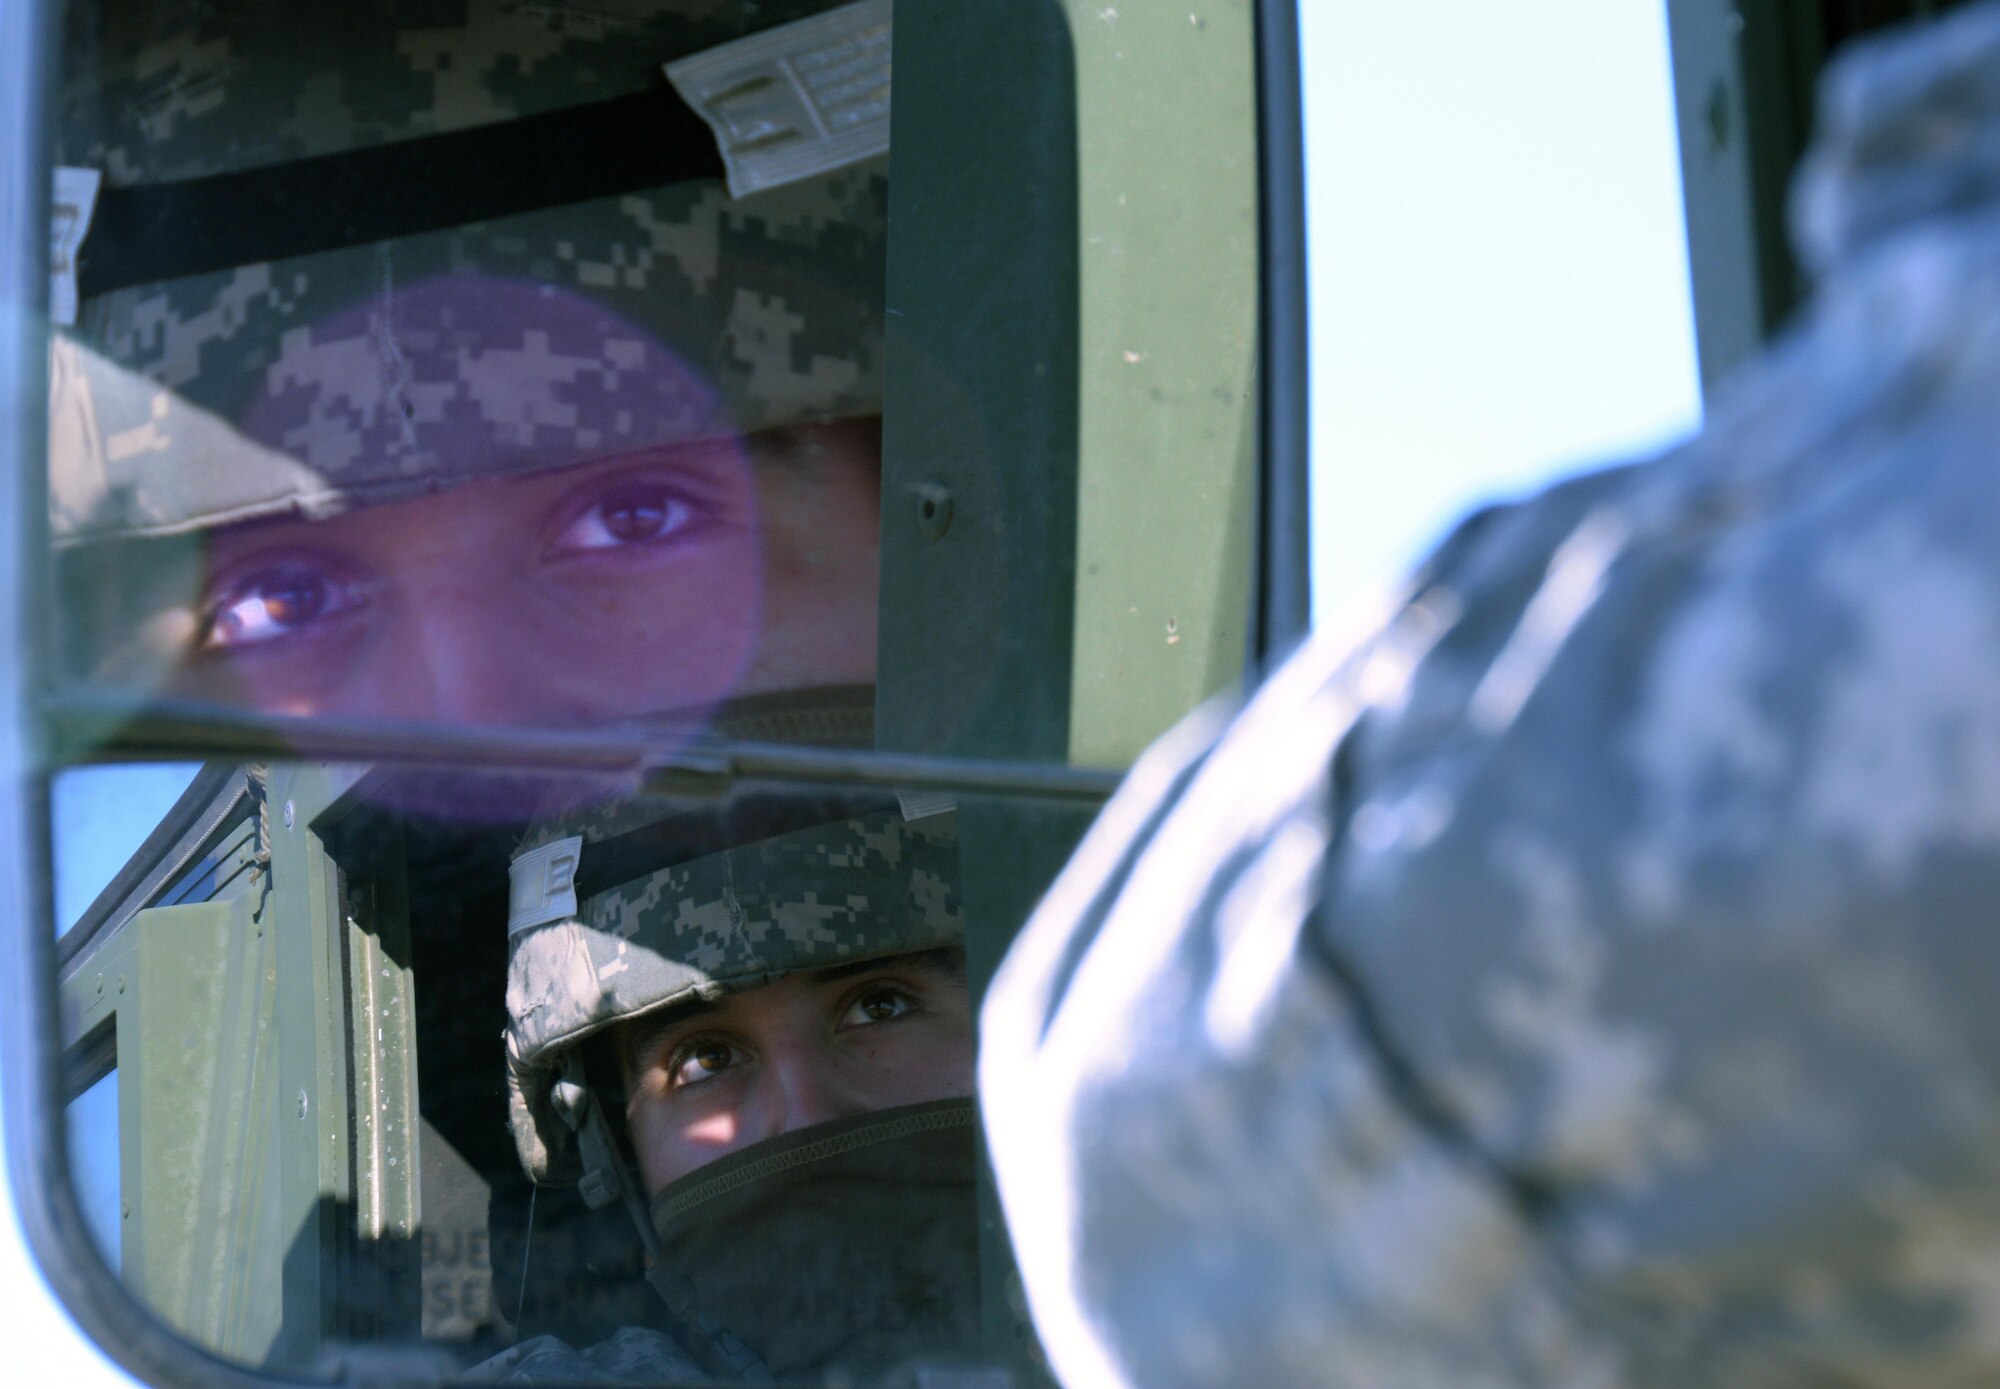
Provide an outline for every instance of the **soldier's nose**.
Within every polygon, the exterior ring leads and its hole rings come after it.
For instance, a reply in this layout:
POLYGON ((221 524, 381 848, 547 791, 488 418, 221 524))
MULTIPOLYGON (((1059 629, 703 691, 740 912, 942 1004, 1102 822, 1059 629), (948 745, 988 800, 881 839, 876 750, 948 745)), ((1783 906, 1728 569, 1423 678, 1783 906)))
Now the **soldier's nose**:
POLYGON ((767 1074, 773 1089, 772 1122, 769 1137, 865 1112, 870 1107, 843 1082, 831 1060, 811 1047, 801 1046, 780 1048, 767 1059, 767 1074))
POLYGON ((465 585, 446 585, 410 592, 401 619, 402 639, 379 657, 374 674, 380 700, 401 717, 470 724, 552 724, 565 720, 565 711, 551 707, 542 694, 546 672, 538 668, 535 648, 509 619, 505 604, 484 593, 467 593, 465 585))

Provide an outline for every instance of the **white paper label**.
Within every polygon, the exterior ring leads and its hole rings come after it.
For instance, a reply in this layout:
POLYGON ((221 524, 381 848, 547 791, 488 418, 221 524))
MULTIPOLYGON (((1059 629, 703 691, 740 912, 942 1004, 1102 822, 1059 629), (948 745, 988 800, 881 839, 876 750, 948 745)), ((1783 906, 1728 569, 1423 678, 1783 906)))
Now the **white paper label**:
POLYGON ((514 859, 510 867, 510 890, 508 932, 510 936, 541 925, 573 918, 578 910, 575 882, 583 840, 579 835, 545 844, 514 859))
POLYGON ((76 256, 89 228, 102 178, 101 170, 59 166, 55 169, 51 213, 51 279, 49 313, 52 322, 61 325, 74 325, 78 310, 76 256))
POLYGON ((680 95, 714 130, 725 164, 729 190, 734 197, 803 180, 886 152, 889 146, 891 0, 860 1, 713 48, 666 65, 666 73, 680 95))
POLYGON ((906 822, 913 822, 953 812, 957 809, 957 800, 954 794, 947 792, 915 792, 898 790, 896 794, 903 817, 906 822))

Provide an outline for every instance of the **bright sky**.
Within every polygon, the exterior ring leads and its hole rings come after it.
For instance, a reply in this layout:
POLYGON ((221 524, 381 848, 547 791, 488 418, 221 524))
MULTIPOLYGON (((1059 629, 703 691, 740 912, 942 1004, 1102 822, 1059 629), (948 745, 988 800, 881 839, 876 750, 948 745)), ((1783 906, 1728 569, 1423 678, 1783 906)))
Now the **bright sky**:
MULTIPOLYGON (((1371 576, 1404 566, 1475 500, 1513 493, 1584 463, 1640 453, 1693 428, 1699 409, 1662 0, 1395 0, 1302 0, 1312 258, 1315 607, 1323 615, 1371 576)), ((73 773, 56 787, 57 907, 62 927, 74 919, 164 813, 194 769, 147 768, 123 774, 73 773)), ((0 1301, 11 1370, 28 1382, 123 1381, 78 1341, 44 1293, 18 1242, 0 1238, 0 1301)), ((12 1225, 11 1195, 0 1183, 0 1229, 12 1225)))
POLYGON ((51 792, 55 856, 55 900, 58 935, 69 929, 165 815, 199 770, 199 764, 153 764, 137 766, 76 768, 57 775, 51 792))
MULTIPOLYGON (((67 930, 165 814, 198 769, 193 764, 81 769, 60 774, 52 789, 56 931, 67 930)), ((65 1385, 80 1389, 106 1389, 134 1383, 87 1342, 52 1299, 19 1238, 0 1238, 0 1338, 8 1347, 9 1382, 65 1385)), ((83 1160, 80 1186, 86 1217, 102 1237, 116 1230, 115 1081, 87 1093, 71 1114, 72 1141, 83 1160)), ((0 1181, 0 1233, 18 1231, 11 1185, 0 1181)))
POLYGON ((1580 465, 1638 455, 1692 430, 1700 416, 1664 0, 1395 0, 1302 0, 1312 297, 1314 606, 1322 619, 1365 580, 1407 565, 1475 500, 1512 494, 1580 465))

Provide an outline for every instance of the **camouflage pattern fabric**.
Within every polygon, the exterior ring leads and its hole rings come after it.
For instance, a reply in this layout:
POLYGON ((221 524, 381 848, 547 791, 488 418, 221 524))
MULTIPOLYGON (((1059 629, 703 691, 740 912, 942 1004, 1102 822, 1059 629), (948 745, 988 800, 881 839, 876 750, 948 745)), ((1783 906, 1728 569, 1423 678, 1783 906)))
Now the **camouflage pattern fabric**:
POLYGON ((626 1327, 596 1345, 580 1351, 551 1335, 534 1337, 464 1372, 464 1380, 505 1384, 646 1384, 669 1385, 713 1382, 669 1336, 650 1328, 626 1327))
POLYGON ((627 95, 662 83, 662 63, 831 8, 841 0, 333 0, 304 0, 285 7, 218 5, 211 0, 82 0, 65 8, 57 116, 58 162, 102 168, 113 185, 175 181, 480 126, 627 95))
POLYGON ((1571 1389, 1994 1385, 2000 1368, 2000 498, 1993 458, 2000 427, 2000 6, 1985 4, 1848 59, 1831 78, 1818 153, 1798 202, 1824 283, 1810 318, 1722 400, 1700 440, 1651 465, 1593 475, 1464 522, 1393 601, 1308 644, 1241 712, 1200 712, 1144 757, 1014 948, 984 1007, 980 1088, 996 1170, 1040 1333, 1068 1385, 1571 1389))
MULTIPOLYGON (((54 419, 90 423, 56 430, 50 459, 57 542, 186 531, 274 514, 323 515, 360 502, 395 499, 463 481, 879 411, 885 186, 881 161, 734 202, 713 179, 107 292, 85 301, 55 381, 54 419), (242 438, 218 453, 217 426, 242 438)), ((105 169, 109 188, 183 179, 476 126, 659 87, 661 62, 821 8, 825 3, 468 3, 438 11, 375 0, 274 9, 113 2, 73 7, 61 83, 60 161, 105 169)))
MULTIPOLYGON (((798 1130, 733 1153, 662 1189, 650 1203, 666 1266, 685 1281, 704 1319, 742 1337, 780 1383, 922 1386, 983 1360, 979 1291, 976 1112, 970 1100, 959 1099, 904 1106, 798 1130)), ((470 1380, 508 1383, 685 1383, 702 1379, 694 1363, 669 1335, 631 1326, 583 1351, 552 1336, 535 1337, 468 1371, 470 1380)))
POLYGON ((918 1366, 975 1365, 984 1357, 981 1337, 976 1110, 969 1098, 897 1107, 803 1128, 732 1153, 661 1189, 650 1202, 665 1267, 686 1279, 703 1320, 741 1337, 779 1382, 889 1386, 910 1385, 918 1366))
MULTIPOLYGON (((672 865, 581 899, 576 917, 516 932, 510 940, 507 1047, 511 1120, 524 1167, 536 1180, 573 1181, 577 1174, 568 1127, 552 1108, 548 1092, 567 1048, 617 1022, 673 1005, 770 983, 790 972, 951 945, 963 940, 953 818, 939 815, 910 823, 889 812, 780 834, 672 865)), ((632 829, 639 818, 630 810, 609 820, 601 810, 584 816, 582 861, 586 871, 603 831, 632 829)))

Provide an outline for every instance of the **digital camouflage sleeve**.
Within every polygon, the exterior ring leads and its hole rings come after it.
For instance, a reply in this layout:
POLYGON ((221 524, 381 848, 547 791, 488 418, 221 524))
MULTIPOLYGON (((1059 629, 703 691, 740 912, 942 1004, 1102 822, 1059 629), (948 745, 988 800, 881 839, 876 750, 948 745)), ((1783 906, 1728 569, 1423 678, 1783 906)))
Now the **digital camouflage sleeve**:
POLYGON ((664 1334, 648 1328, 626 1327, 588 1349, 576 1350, 551 1334, 532 1338, 478 1365, 463 1376, 470 1381, 503 1384, 633 1384, 674 1385, 712 1382, 693 1359, 664 1334))
POLYGON ((1066 1384, 1494 1389, 1990 1385, 2000 1382, 2000 374, 2000 6, 1986 3, 1851 57, 1828 80, 1816 150, 1794 202, 1800 243, 1821 284, 1810 317, 1715 406, 1703 437, 1661 461, 1584 478, 1467 520, 1379 616, 1315 639, 1238 714, 1201 712, 1145 757, 1017 944, 983 1013, 982 1093, 997 1170, 1040 1332, 1066 1384))

